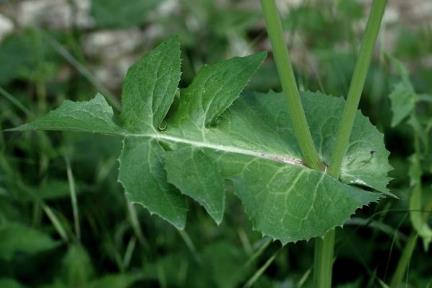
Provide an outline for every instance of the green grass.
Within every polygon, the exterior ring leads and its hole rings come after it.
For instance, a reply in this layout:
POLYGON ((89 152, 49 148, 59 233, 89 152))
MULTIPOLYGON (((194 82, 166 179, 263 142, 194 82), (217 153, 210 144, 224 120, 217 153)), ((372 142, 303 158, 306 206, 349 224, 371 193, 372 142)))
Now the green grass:
MULTIPOLYGON (((117 179, 119 164, 117 160, 122 143, 116 138, 78 133, 48 132, 14 133, 3 131, 28 122, 59 106, 64 100, 87 101, 99 91, 107 97, 113 107, 119 107, 121 88, 108 89, 92 70, 96 65, 108 67, 109 63, 86 56, 82 44, 89 31, 76 28, 71 31, 56 31, 43 28, 19 30, 8 36, 0 45, 0 221, 0 287, 203 287, 267 287, 289 285, 296 287, 312 287, 313 246, 311 242, 301 241, 283 246, 253 230, 251 223, 238 198, 234 195, 235 187, 227 186, 224 219, 218 226, 199 204, 190 202, 186 231, 180 231, 138 206, 129 204, 117 179)), ((398 196, 359 210, 337 233, 333 279, 334 287, 379 287, 383 283, 392 287, 428 287, 431 283, 430 251, 424 251, 423 240, 419 235, 414 245, 412 240, 418 231, 410 219, 431 223, 423 211, 431 210, 430 149, 429 145, 432 109, 429 99, 432 91, 429 79, 432 72, 421 60, 432 52, 425 39, 429 36, 428 27, 416 26, 408 30, 396 27, 394 32, 400 39, 392 51, 384 51, 396 57, 409 68, 409 85, 421 101, 411 106, 420 126, 412 125, 409 114, 398 126, 392 126, 393 113, 389 95, 400 93, 401 74, 379 50, 374 54, 360 104, 361 110, 384 135, 392 166, 390 192, 398 196), (414 188, 421 185, 421 210, 409 202, 414 188), (419 158, 420 166, 411 160, 414 156, 419 158), (421 177, 414 173, 419 168, 421 177)), ((177 34, 182 47, 182 76, 179 88, 187 87, 205 62, 213 64, 223 59, 251 54, 268 46, 259 10, 237 6, 232 2, 224 6, 214 5, 213 1, 194 1, 182 0, 175 16, 146 13, 142 20, 130 16, 132 23, 126 23, 128 10, 122 10, 121 20, 100 20, 101 26, 140 27, 147 39, 133 54, 143 55, 171 34, 177 34), (155 39, 146 33, 153 28, 161 32, 155 39)), ((285 30, 295 34, 300 42, 288 38, 288 47, 294 51, 300 46, 307 60, 291 57, 300 93, 305 89, 318 90, 337 96, 347 95, 362 33, 357 27, 366 20, 367 14, 358 12, 359 1, 351 0, 320 4, 308 2, 281 15, 285 30)), ((247 90, 280 90, 275 65, 268 59, 251 81, 247 90)))

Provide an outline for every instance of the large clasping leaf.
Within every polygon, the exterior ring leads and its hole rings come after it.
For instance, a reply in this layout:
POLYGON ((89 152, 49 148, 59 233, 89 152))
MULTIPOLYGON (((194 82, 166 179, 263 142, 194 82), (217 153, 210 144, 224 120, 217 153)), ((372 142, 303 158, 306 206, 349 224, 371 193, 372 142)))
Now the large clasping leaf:
MULTIPOLYGON (((330 229, 341 225, 360 207, 377 200, 387 191, 388 153, 384 146, 383 137, 363 115, 358 112, 349 148, 344 160, 340 179, 333 178, 324 172, 312 170, 304 165, 294 136, 285 98, 280 93, 270 92, 265 94, 251 93, 240 96, 242 91, 267 55, 263 53, 241 58, 235 58, 203 67, 189 87, 181 91, 179 99, 174 101, 180 76, 180 47, 176 38, 172 38, 151 51, 130 68, 124 83, 123 94, 123 109, 119 117, 115 117, 111 108, 100 94, 88 102, 66 102, 59 108, 38 119, 14 130, 27 130, 31 129, 81 131, 116 135, 124 139, 120 158, 119 179, 131 201, 141 205, 181 229, 185 227, 187 211, 187 198, 191 198, 199 203, 218 224, 222 221, 225 208, 225 184, 230 180, 256 230, 284 243, 320 236, 330 229)), ((323 161, 328 162, 339 120, 344 103, 343 99, 306 91, 301 97, 315 143, 323 161)))

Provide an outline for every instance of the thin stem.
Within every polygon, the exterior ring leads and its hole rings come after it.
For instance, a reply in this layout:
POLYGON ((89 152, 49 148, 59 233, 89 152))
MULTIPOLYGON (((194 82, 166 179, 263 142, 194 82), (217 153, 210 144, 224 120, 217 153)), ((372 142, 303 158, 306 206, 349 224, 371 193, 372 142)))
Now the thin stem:
POLYGON ((129 200, 125 193, 127 209, 129 213, 129 218, 136 237, 141 245, 145 245, 146 243, 143 231, 142 231, 137 215, 136 210, 132 203, 129 200))
MULTIPOLYGON (((340 122, 330 165, 328 172, 331 176, 339 177, 343 158, 348 148, 349 142, 354 121, 370 64, 376 40, 384 13, 387 0, 374 0, 369 17, 364 37, 352 79, 346 102, 340 122)), ((331 288, 331 283, 334 247, 335 231, 333 230, 327 233, 323 239, 317 239, 315 245, 314 278, 315 287, 326 288, 331 288)))
POLYGON ((387 0, 374 0, 371 10, 366 29, 365 34, 350 86, 342 117, 340 123, 330 165, 329 172, 330 175, 337 177, 339 176, 343 158, 347 150, 351 133, 362 92, 371 60, 380 25, 383 17, 387 0))
POLYGON ((202 260, 199 254, 198 253, 195 245, 187 232, 183 230, 178 230, 187 247, 190 251, 195 259, 198 263, 202 263, 202 260))
POLYGON ((128 243, 123 259, 122 266, 126 270, 130 265, 131 260, 133 255, 134 249, 135 251, 136 243, 137 241, 135 236, 132 236, 129 242, 128 243))
POLYGON ((67 232, 61 223, 61 222, 55 214, 50 207, 42 202, 41 205, 42 208, 45 212, 47 216, 50 220, 60 236, 66 243, 68 240, 67 232))
POLYGON ((41 114, 46 113, 47 105, 47 91, 45 83, 43 80, 37 80, 36 85, 36 93, 38 100, 38 105, 39 113, 41 114))
POLYGON ((335 230, 331 230, 327 232, 323 239, 316 238, 315 241, 314 269, 314 287, 331 287, 332 279, 332 270, 334 254, 335 230))
POLYGON ((263 10, 269 37, 272 45, 273 53, 281 83, 282 89, 288 101, 288 109, 293 125, 295 137, 299 145, 306 165, 317 170, 323 170, 323 165, 315 148, 302 105, 293 70, 286 45, 284 41, 282 26, 275 2, 274 0, 261 0, 261 5, 263 10))
POLYGON ((407 269, 412 257, 412 255, 416 246, 417 239, 418 237, 417 233, 413 232, 409 238, 409 239, 404 248, 400 259, 399 260, 397 267, 392 279, 390 286, 390 288, 396 288, 401 287, 401 284, 404 277, 407 269))
POLYGON ((278 250, 260 267, 244 285, 243 288, 248 288, 253 287, 253 286, 256 282, 263 274, 272 263, 275 259, 280 251, 281 250, 278 250))
POLYGON ((75 182, 70 163, 69 159, 67 157, 65 158, 67 171, 67 176, 69 184, 70 195, 71 199, 72 209, 74 221, 74 226, 77 240, 80 241, 81 237, 81 233, 79 217, 79 211, 77 197, 75 186, 75 182))
POLYGON ((59 54, 71 65, 99 91, 101 92, 106 99, 112 106, 112 107, 120 112, 121 106, 118 100, 97 78, 92 75, 90 71, 73 56, 64 46, 55 39, 48 34, 43 31, 41 31, 46 38, 48 43, 52 46, 55 51, 59 54))
POLYGON ((1 95, 11 102, 14 105, 18 108, 28 116, 32 115, 31 111, 27 108, 15 97, 9 93, 4 89, 0 86, 0 95, 1 95))

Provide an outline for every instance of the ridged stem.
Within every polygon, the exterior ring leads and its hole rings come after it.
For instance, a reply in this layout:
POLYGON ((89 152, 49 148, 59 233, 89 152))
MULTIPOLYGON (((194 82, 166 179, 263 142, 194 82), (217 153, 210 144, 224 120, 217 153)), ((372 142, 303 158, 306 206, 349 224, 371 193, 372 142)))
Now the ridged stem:
POLYGON ((331 287, 332 279, 332 272, 334 253, 335 234, 335 230, 333 229, 326 233, 326 234, 322 239, 316 238, 314 245, 315 252, 314 257, 314 287, 331 287))
POLYGON ((343 158, 348 148, 351 133, 361 96, 372 57, 373 51, 376 41, 381 23, 384 13, 387 0, 374 0, 371 10, 359 55, 351 82, 347 98, 338 130, 329 169, 329 173, 333 176, 338 177, 340 173, 343 158))
POLYGON ((322 170, 324 166, 321 161, 315 147, 309 128, 301 101, 292 66, 284 38, 282 26, 276 4, 274 0, 261 0, 261 4, 266 22, 268 35, 272 45, 273 55, 276 65, 281 83, 283 93, 287 98, 289 114, 292 122, 295 136, 301 150, 305 164, 313 169, 322 170))
MULTIPOLYGON (((372 57, 373 51, 376 41, 384 13, 387 0, 374 0, 369 17, 364 37, 350 86, 347 98, 338 130, 335 144, 328 173, 333 176, 338 178, 341 171, 342 161, 347 151, 352 130, 356 114, 372 57)), ((332 285, 332 271, 335 235, 335 231, 331 230, 325 235, 323 239, 317 239, 315 245, 314 278, 314 287, 325 288, 330 288, 332 285)))

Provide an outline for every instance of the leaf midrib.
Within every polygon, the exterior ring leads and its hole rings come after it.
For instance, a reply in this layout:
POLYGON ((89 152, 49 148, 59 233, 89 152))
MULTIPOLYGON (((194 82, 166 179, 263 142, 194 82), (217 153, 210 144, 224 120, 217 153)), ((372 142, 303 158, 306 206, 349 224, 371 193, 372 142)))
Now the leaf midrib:
POLYGON ((199 148, 206 148, 218 151, 225 153, 237 154, 254 157, 295 166, 306 167, 301 159, 297 158, 284 154, 271 153, 264 151, 254 150, 219 144, 210 143, 205 141, 190 140, 188 139, 161 133, 154 132, 156 133, 145 133, 141 134, 133 133, 122 133, 122 136, 127 137, 140 137, 151 138, 160 141, 184 144, 199 148))

